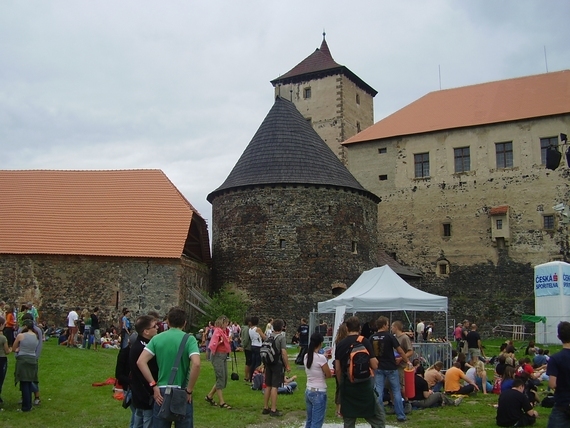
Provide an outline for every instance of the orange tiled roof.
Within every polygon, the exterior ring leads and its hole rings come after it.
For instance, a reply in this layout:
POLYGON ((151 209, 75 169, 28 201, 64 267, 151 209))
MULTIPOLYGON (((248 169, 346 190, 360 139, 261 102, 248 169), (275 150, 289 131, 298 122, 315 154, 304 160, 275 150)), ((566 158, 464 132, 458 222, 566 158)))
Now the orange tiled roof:
POLYGON ((17 254, 45 254, 177 258, 181 257, 193 215, 198 214, 161 170, 71 171, 37 170, 21 171, 5 171, 0 171, 0 253, 17 254))
POLYGON ((509 207, 508 205, 504 205, 502 206, 492 207, 490 210, 490 214, 491 216, 500 215, 504 215, 508 213, 509 207))
POLYGON ((492 82, 432 92, 419 99, 380 121, 344 142, 348 144, 393 137, 457 128, 474 126, 547 116, 570 113, 570 70, 562 71, 492 82))

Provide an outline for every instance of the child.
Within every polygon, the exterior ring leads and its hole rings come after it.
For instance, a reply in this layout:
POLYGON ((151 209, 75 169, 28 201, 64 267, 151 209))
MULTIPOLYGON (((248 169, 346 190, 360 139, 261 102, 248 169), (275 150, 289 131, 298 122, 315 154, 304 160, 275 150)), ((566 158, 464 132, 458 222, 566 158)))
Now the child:
POLYGON ((8 364, 7 355, 11 352, 11 348, 9 347, 7 338, 4 336, 3 331, 6 322, 4 318, 0 317, 0 407, 3 403, 1 396, 2 388, 5 378, 7 371, 7 362, 8 364))

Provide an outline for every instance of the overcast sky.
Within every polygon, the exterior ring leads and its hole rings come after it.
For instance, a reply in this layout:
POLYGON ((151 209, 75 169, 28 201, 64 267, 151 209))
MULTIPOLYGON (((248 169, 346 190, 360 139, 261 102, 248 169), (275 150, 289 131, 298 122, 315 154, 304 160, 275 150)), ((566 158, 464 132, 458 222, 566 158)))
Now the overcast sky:
POLYGON ((0 169, 161 169, 211 224, 211 206, 204 198, 224 181, 273 104, 273 89, 269 81, 290 70, 321 45, 323 28, 334 60, 346 66, 379 92, 374 101, 376 122, 427 93, 439 89, 439 68, 443 89, 570 68, 570 0, 513 0, 463 1, 441 0, 379 1, 292 0, 281 2, 268 0, 146 1, 4 1, 0 2, 0 169))

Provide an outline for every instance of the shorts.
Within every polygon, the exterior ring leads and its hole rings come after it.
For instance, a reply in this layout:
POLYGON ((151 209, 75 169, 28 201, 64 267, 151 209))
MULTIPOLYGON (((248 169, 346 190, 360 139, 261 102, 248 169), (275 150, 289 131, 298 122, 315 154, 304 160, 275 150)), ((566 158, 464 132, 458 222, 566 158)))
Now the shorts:
POLYGON ((265 368, 265 382, 267 387, 273 387, 278 388, 283 384, 284 380, 284 365, 280 362, 272 365, 267 365, 265 368))
POLYGON ((481 352, 480 349, 476 348, 468 348, 468 353, 470 356, 472 361, 473 360, 478 360, 478 356, 479 358, 481 356, 481 352))
POLYGON ((218 352, 211 355, 211 362, 213 366, 215 374, 216 383, 215 384, 216 389, 221 390, 227 387, 227 353, 222 353, 218 352))
POLYGON ((101 338, 101 334, 100 329, 95 329, 93 333, 94 335, 95 344, 96 343, 100 343, 101 338))

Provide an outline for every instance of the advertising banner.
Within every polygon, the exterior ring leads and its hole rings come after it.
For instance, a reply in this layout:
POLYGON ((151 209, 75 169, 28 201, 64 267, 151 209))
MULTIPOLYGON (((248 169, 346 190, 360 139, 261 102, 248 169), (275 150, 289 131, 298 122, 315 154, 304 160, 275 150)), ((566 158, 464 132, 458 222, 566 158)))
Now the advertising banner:
MULTIPOLYGON (((560 295, 560 284, 562 284, 562 276, 559 271, 560 264, 556 263, 547 263, 536 266, 534 272, 534 283, 535 297, 554 296, 560 295)), ((569 270, 567 274, 570 274, 569 270)))

